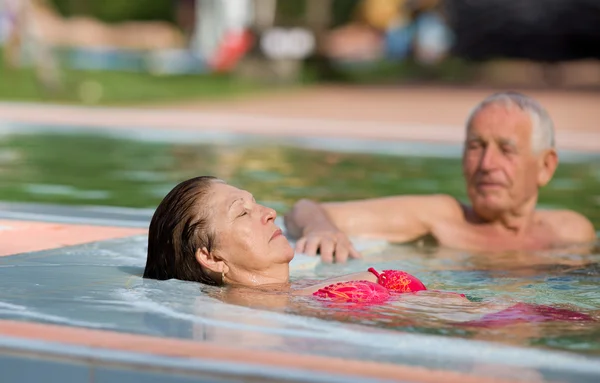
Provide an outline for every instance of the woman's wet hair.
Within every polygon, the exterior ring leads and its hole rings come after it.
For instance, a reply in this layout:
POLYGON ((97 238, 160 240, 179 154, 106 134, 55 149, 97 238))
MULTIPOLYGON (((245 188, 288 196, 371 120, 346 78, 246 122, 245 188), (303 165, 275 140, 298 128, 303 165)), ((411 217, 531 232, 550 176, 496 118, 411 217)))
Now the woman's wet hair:
POLYGON ((148 238, 147 261, 143 276, 147 278, 161 280, 174 279, 198 282, 212 285, 216 285, 221 282, 213 280, 205 271, 197 261, 195 255, 197 249, 205 248, 210 252, 214 250, 215 244, 215 236, 211 230, 209 220, 210 214, 204 202, 214 182, 220 180, 211 176, 200 176, 182 182, 173 188, 163 199, 154 213, 149 228, 148 238))

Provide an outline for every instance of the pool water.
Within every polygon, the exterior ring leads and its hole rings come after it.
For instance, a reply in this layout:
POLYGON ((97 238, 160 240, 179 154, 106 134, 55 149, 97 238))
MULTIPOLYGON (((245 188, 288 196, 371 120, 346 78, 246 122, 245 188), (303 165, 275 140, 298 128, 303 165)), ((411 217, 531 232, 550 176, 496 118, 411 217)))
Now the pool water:
POLYGON ((314 272, 306 272, 298 275, 297 279, 316 277, 325 278, 365 270, 371 266, 379 270, 391 269, 404 270, 416 276, 425 283, 429 290, 464 293, 471 301, 470 305, 450 297, 437 298, 437 294, 419 293, 420 299, 409 299, 401 298, 393 304, 368 308, 369 317, 348 315, 343 306, 336 310, 321 311, 318 316, 323 319, 360 323, 387 329, 426 334, 433 334, 491 341, 514 345, 572 351, 579 353, 600 355, 600 296, 598 289, 600 278, 600 253, 585 254, 550 252, 524 255, 517 253, 505 253, 492 258, 485 254, 477 255, 445 249, 431 251, 403 245, 390 245, 383 251, 343 265, 320 264, 314 272), (519 323, 491 328, 465 327, 462 322, 481 319, 484 314, 499 311, 493 307, 507 307, 522 302, 568 309, 592 316, 597 321, 561 321, 538 323, 519 323))
MULTIPOLYGON (((0 258, 0 318, 30 321, 224 344, 233 344, 242 349, 276 351, 346 358, 466 371, 479 364, 512 366, 515 381, 521 379, 521 368, 534 369, 553 379, 562 375, 562 381, 592 381, 599 376, 597 324, 552 324, 495 328, 490 331, 460 327, 456 319, 471 319, 478 314, 465 315, 461 307, 452 302, 432 304, 430 300, 363 310, 327 309, 314 301, 308 301, 303 309, 294 304, 267 308, 262 300, 244 301, 227 289, 174 280, 165 281, 145 280, 141 278, 145 261, 147 236, 141 235, 132 237, 0 258)), ((522 295, 528 301, 551 299, 545 292, 514 294, 510 291, 499 294, 493 293, 513 284, 508 281, 494 281, 482 271, 460 272, 439 266, 444 260, 433 261, 415 257, 418 253, 402 246, 390 246, 383 251, 371 254, 363 261, 354 261, 345 265, 322 265, 315 269, 304 268, 292 272, 294 283, 360 270, 368 263, 377 267, 399 266, 417 275, 431 288, 442 288, 454 291, 470 290, 469 297, 484 299, 487 295, 496 303, 509 301, 522 295)), ((578 306, 579 311, 594 313, 578 306)), ((538 286, 543 288, 543 277, 538 286)))
MULTIPOLYGON (((340 200, 409 193, 447 193, 466 200, 457 150, 450 155, 440 154, 435 147, 425 148, 420 156, 389 153, 361 153, 339 148, 312 150, 287 142, 262 139, 241 139, 235 142, 156 142, 126 139, 107 135, 39 133, 35 135, 7 134, 0 141, 0 200, 78 205, 97 205, 153 208, 176 183, 191 176, 213 174, 252 192, 258 201, 284 213, 297 198, 309 197, 321 200, 340 200)), ((524 253, 515 252, 491 256, 423 246, 389 245, 384 250, 344 265, 321 265, 296 271, 292 277, 298 283, 305 279, 319 279, 364 270, 369 267, 403 269, 419 277, 429 288, 465 293, 474 303, 467 309, 450 301, 427 300, 404 302, 374 309, 369 316, 354 315, 346 310, 299 309, 294 305, 269 311, 282 311, 293 316, 313 316, 330 323, 342 322, 376 329, 498 342, 522 347, 559 350, 577 354, 600 355, 600 251, 584 254, 567 249, 552 252, 524 253), (485 305, 507 305, 518 302, 554 305, 579 311, 595 317, 597 322, 557 322, 520 324, 491 329, 478 329, 461 326, 459 322, 480 317, 485 305)), ((56 306, 39 315, 47 319, 68 312, 73 325, 115 327, 173 336, 181 330, 176 321, 196 323, 198 314, 189 302, 203 302, 202 295, 193 297, 199 287, 173 281, 161 283, 143 282, 139 279, 125 288, 109 290, 110 294, 120 294, 118 302, 103 295, 80 296, 77 302, 89 311, 69 309, 74 303, 58 293, 56 306), (152 314, 142 327, 129 310, 152 314), (181 290, 191 294, 187 299, 175 298, 181 290), (165 317, 172 320, 166 325, 160 323, 165 317)), ((599 229, 600 225, 600 156, 591 155, 562 163, 550 185, 541 191, 540 205, 573 209, 587 215, 599 229)), ((118 267, 121 274, 135 275, 144 263, 145 244, 143 239, 135 243, 144 248, 134 250, 131 243, 126 248, 130 255, 119 251, 94 265, 68 264, 74 274, 91 276, 105 273, 101 267, 118 267), (110 257, 116 254, 120 262, 114 264, 110 257)), ((5 291, 4 309, 0 306, 0 315, 20 315, 11 305, 41 304, 19 279, 18 274, 12 275, 12 296, 5 291)), ((224 291, 217 288, 204 288, 205 295, 223 297, 224 291)), ((68 274, 66 268, 44 263, 44 271, 59 270, 68 274)))
MULTIPOLYGON (((290 141, 240 136, 236 139, 208 140, 188 143, 133 140, 98 134, 64 134, 42 132, 35 134, 0 134, 0 200, 154 208, 175 183, 197 175, 216 175, 237 186, 251 191, 257 199, 281 212, 286 211, 297 198, 310 197, 321 200, 341 200, 410 193, 448 193, 462 200, 467 200, 459 160, 460 148, 446 148, 442 146, 410 144, 420 155, 401 155, 407 144, 398 144, 397 155, 392 154, 393 146, 384 153, 356 153, 344 150, 344 140, 340 140, 333 150, 311 150, 295 145, 290 141)), ((584 156, 579 160, 561 163, 553 180, 541 193, 539 202, 541 206, 570 208, 585 214, 600 229, 600 154, 584 156)), ((376 151, 377 143, 371 145, 376 151)))

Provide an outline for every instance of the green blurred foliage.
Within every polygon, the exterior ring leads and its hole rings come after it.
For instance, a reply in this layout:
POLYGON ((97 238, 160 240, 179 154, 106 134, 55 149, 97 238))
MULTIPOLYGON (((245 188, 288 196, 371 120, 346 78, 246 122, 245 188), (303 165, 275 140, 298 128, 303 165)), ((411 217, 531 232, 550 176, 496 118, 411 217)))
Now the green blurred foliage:
POLYGON ((171 0, 134 0, 130 1, 122 0, 103 0, 99 1, 87 0, 50 0, 59 12, 65 16, 82 15, 91 16, 107 22, 120 22, 134 20, 161 20, 174 22, 177 1, 171 0))
POLYGON ((350 20, 354 18, 354 13, 356 8, 362 0, 334 0, 332 7, 332 26, 335 27, 342 25, 346 23, 350 20))
POLYGON ((0 48, 0 100, 79 104, 122 105, 158 102, 168 102, 193 99, 208 99, 213 100, 234 98, 240 96, 271 90, 268 86, 260 84, 254 81, 239 79, 227 74, 221 75, 210 74, 196 75, 180 75, 158 76, 147 72, 143 73, 107 71, 88 71, 72 69, 63 66, 60 70, 64 88, 56 93, 50 93, 37 81, 34 68, 11 69, 4 65, 3 52, 0 48), (98 97, 92 100, 85 96, 86 88, 95 87, 99 92, 98 97))
MULTIPOLYGON (((161 20, 175 22, 175 12, 178 0, 135 0, 131 1, 121 0, 49 0, 63 16, 82 15, 92 16, 107 22, 120 22, 130 20, 161 20)), ((278 20, 284 23, 301 23, 306 9, 306 0, 279 0, 277 7, 278 20)), ((361 0, 333 0, 332 5, 332 25, 337 26, 345 23, 353 17, 354 10, 361 0)))

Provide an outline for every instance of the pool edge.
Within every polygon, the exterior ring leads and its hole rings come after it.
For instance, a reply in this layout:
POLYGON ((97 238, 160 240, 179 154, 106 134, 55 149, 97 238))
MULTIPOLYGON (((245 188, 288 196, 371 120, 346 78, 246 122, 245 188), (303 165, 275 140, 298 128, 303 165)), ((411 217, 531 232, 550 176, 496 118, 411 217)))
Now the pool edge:
MULTIPOLYGON (((171 368, 183 369, 187 360, 189 369, 197 362, 250 366, 310 372, 330 376, 350 376, 361 379, 407 382, 421 382, 426 383, 443 381, 447 382, 476 383, 508 382, 512 380, 493 377, 487 377, 448 370, 437 370, 425 368, 330 357, 238 348, 224 345, 142 335, 120 333, 103 330, 95 330, 65 326, 5 320, 0 320, 0 355, 13 354, 23 354, 23 347, 30 341, 39 342, 38 347, 30 348, 29 354, 42 354, 46 357, 65 357, 65 353, 71 347, 83 347, 87 354, 81 352, 77 355, 66 356, 73 363, 109 363, 107 357, 101 354, 109 351, 120 352, 124 356, 135 357, 139 369, 143 367, 145 357, 160 357, 164 363, 178 361, 177 367, 171 363, 171 368), (41 343, 51 346, 42 350, 41 343)), ((124 359, 121 363, 117 361, 118 356, 114 355, 112 363, 128 364, 124 359)))

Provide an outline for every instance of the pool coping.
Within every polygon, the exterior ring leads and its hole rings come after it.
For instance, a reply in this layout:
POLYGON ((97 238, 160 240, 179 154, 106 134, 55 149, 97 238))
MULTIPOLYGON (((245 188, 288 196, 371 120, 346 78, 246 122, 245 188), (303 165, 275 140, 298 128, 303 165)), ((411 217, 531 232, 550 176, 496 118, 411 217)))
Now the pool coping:
POLYGON ((58 248, 111 239, 126 237, 146 233, 147 229, 117 227, 111 226, 96 226, 80 224, 71 224, 2 219, 0 218, 0 257, 17 255, 17 254, 58 248))
MULTIPOLYGON (((291 137, 345 138, 400 141, 461 144, 464 138, 464 130, 463 126, 397 123, 378 121, 371 122, 333 119, 280 117, 242 113, 224 113, 220 112, 112 107, 88 107, 64 105, 53 105, 33 103, 22 103, 0 102, 0 121, 23 124, 23 128, 37 124, 75 127, 82 131, 99 128, 103 129, 136 130, 142 135, 151 131, 176 132, 211 132, 252 134, 264 136, 291 137)), ((557 148, 561 150, 570 150, 596 153, 600 152, 600 132, 558 130, 556 134, 557 148)))
MULTIPOLYGON (((36 341, 40 345, 53 345, 37 352, 48 356, 64 354, 69 351, 68 347, 83 347, 89 358, 107 361, 105 352, 110 350, 128 353, 122 364, 127 364, 135 356, 138 364, 151 366, 151 360, 146 357, 162 357, 162 362, 174 368, 173 361, 177 364, 177 368, 190 368, 196 360, 205 364, 210 362, 239 364, 256 367, 266 366, 295 371, 310 371, 315 374, 323 374, 331 376, 351 376, 355 378, 372 379, 403 382, 436 382, 443 381, 452 382, 477 383, 508 382, 513 380, 494 377, 487 377, 454 371, 367 361, 281 352, 243 349, 225 345, 184 340, 79 328, 64 326, 4 320, 0 320, 0 354, 19 352, 30 341, 36 341)), ((79 357, 84 358, 83 352, 79 357)))
MULTIPOLYGON (((361 380, 346 374, 341 375, 337 374, 315 373, 299 369, 284 368, 254 364, 239 361, 233 366, 226 361, 202 358, 187 358, 166 356, 104 348, 100 349, 82 345, 76 345, 12 337, 0 336, 0 356, 5 355, 18 358, 34 358, 44 360, 49 360, 63 364, 80 365, 86 365, 90 370, 89 375, 94 376, 96 370, 107 368, 135 373, 152 374, 159 374, 173 376, 182 376, 198 378, 212 375, 221 378, 231 376, 235 378, 248 377, 267 379, 272 382, 285 377, 287 381, 310 382, 329 382, 333 383, 360 382, 361 380)), ((390 382, 389 380, 376 380, 381 383, 390 382)))

